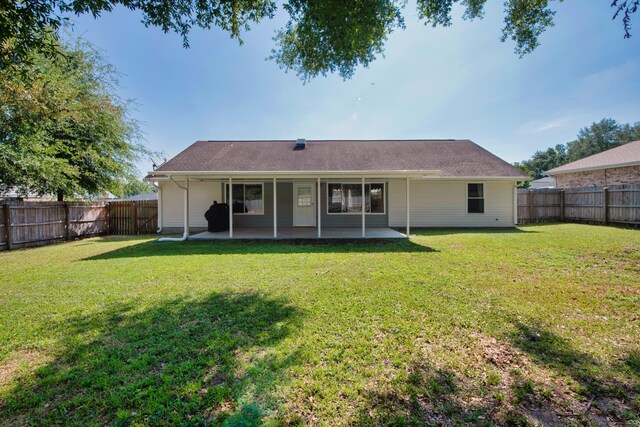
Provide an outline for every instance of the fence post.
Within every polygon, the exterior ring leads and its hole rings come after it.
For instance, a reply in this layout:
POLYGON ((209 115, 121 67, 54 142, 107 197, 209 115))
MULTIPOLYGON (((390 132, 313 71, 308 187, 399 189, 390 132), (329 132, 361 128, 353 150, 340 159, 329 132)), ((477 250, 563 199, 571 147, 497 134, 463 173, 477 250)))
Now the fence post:
POLYGON ((533 190, 529 189, 528 192, 528 203, 529 221, 533 223, 534 217, 534 211, 533 194, 533 190))
POLYGON ((608 225, 609 219, 609 191, 608 187, 603 188, 604 195, 603 193, 604 199, 604 223, 608 225))
POLYGON ((7 250, 12 250, 13 246, 12 245, 12 241, 11 220, 10 216, 11 214, 10 205, 8 204, 4 204, 4 214, 5 222, 4 226, 6 235, 6 238, 7 250))
POLYGON ((132 203, 132 214, 133 230, 133 234, 139 234, 138 219, 138 215, 137 204, 134 200, 132 203))
POLYGON ((563 222, 564 222, 565 212, 565 190, 563 189, 561 189, 559 194, 560 198, 560 221, 563 222))
POLYGON ((70 203, 66 202, 64 203, 65 217, 65 218, 66 240, 69 241, 71 232, 70 225, 70 209, 69 204, 70 203))
POLYGON ((111 231, 111 227, 110 208, 111 204, 110 202, 106 202, 104 207, 105 211, 105 217, 106 229, 105 234, 110 235, 108 234, 112 234, 111 231))

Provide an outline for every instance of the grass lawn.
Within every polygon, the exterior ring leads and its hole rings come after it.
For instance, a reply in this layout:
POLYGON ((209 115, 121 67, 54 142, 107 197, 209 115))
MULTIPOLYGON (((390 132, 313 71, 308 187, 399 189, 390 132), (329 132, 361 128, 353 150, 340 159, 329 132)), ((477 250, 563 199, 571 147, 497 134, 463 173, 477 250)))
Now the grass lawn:
POLYGON ((87 425, 225 425, 236 426, 299 424, 324 425, 502 425, 557 424, 640 425, 640 231, 600 226, 554 224, 525 226, 518 230, 418 231, 409 241, 307 244, 239 242, 156 243, 152 237, 108 237, 0 254, 0 425, 48 424, 87 425))

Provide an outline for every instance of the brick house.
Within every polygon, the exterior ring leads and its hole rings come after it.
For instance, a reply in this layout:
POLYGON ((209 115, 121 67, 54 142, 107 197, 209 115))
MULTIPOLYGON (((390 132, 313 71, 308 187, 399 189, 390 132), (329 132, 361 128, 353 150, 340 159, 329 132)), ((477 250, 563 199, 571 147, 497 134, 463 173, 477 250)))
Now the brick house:
POLYGON ((556 188, 603 187, 617 185, 640 185, 640 141, 634 141, 556 168, 550 170, 545 173, 556 179, 556 188))

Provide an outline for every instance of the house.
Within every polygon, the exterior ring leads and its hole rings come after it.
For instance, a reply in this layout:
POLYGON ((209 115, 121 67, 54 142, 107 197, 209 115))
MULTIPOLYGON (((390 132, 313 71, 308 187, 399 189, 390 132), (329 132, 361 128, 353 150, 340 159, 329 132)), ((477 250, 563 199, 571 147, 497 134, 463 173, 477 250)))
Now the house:
POLYGON ((230 231, 221 233, 205 233, 199 237, 381 237, 406 236, 391 228, 402 228, 408 236, 411 227, 514 227, 517 222, 516 184, 528 179, 527 175, 469 140, 300 140, 294 141, 198 141, 147 175, 145 179, 158 188, 159 214, 159 231, 163 233, 183 232, 183 240, 191 233, 205 231, 207 223, 203 215, 213 201, 222 202, 233 201, 229 214, 230 231))
POLYGON ((529 188, 532 189, 546 189, 555 188, 555 179, 552 177, 548 176, 542 178, 531 181, 530 184, 529 188))
POLYGON ((114 201, 153 201, 157 200, 157 193, 154 191, 150 192, 146 192, 130 196, 125 198, 117 199, 114 201))
POLYGON ((634 141, 611 149, 547 171, 546 174, 556 179, 556 188, 601 187, 630 184, 640 184, 640 141, 634 141))

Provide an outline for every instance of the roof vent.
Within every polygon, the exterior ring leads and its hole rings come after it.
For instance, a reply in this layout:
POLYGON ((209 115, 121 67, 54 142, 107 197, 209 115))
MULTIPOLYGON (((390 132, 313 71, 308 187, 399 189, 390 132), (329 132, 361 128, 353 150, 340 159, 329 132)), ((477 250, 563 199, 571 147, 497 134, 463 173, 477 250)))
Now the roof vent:
POLYGON ((294 150, 304 150, 306 147, 306 139, 302 138, 298 138, 294 147, 294 150))

